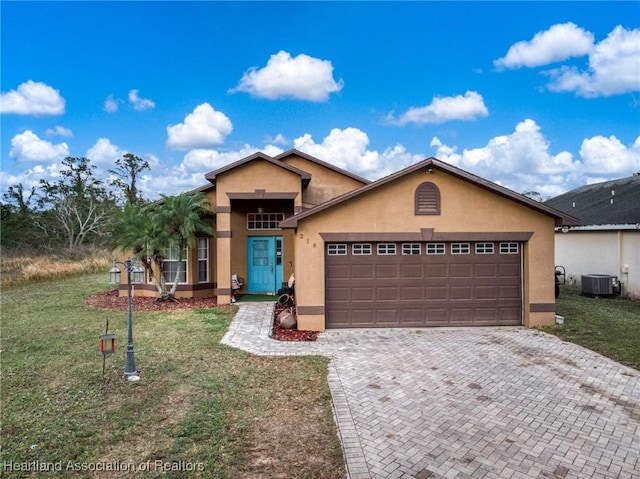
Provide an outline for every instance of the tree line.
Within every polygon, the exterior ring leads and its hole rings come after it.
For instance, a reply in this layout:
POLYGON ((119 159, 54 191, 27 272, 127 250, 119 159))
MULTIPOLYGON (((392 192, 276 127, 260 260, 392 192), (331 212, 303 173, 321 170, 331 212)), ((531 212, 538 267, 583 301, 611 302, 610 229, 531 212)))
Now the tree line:
POLYGON ((141 174, 150 168, 148 162, 133 154, 128 153, 115 161, 114 169, 108 170, 112 178, 108 183, 98 178, 96 166, 91 164, 90 159, 83 157, 67 157, 62 161, 59 176, 54 180, 41 179, 36 187, 27 188, 21 183, 9 187, 3 195, 1 205, 1 222, 0 239, 2 247, 20 251, 59 252, 63 250, 69 254, 77 253, 88 245, 102 247, 114 246, 114 239, 112 234, 124 208, 130 204, 141 204, 145 202, 138 188, 138 180, 141 174))
POLYGON ((112 178, 107 183, 99 179, 94 165, 86 157, 68 157, 63 160, 59 176, 54 180, 41 179, 36 187, 26 188, 21 184, 10 186, 2 196, 0 233, 2 247, 26 253, 64 253, 68 255, 82 255, 87 246, 127 251, 143 264, 157 287, 160 297, 166 299, 174 296, 180 275, 185 248, 195 246, 198 235, 213 235, 213 215, 203 193, 184 193, 173 196, 161 195, 160 200, 150 201, 144 198, 138 187, 138 180, 143 172, 150 169, 148 162, 133 154, 128 153, 115 161, 114 169, 108 170, 112 178), (178 265, 177 271, 166 274, 164 264, 169 251, 173 251, 178 265), (171 290, 167 290, 167 284, 172 284, 171 290))

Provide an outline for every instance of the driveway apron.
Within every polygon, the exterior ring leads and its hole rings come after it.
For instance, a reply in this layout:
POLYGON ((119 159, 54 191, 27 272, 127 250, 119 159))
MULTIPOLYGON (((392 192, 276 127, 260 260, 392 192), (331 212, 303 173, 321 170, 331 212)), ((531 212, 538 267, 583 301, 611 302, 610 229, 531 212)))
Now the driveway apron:
POLYGON ((421 479, 434 478, 640 478, 640 373, 584 348, 539 331, 524 328, 390 329, 328 330, 312 343, 281 342, 269 338, 274 303, 243 303, 222 342, 257 355, 298 355, 319 354, 331 358, 328 377, 336 420, 344 452, 348 478, 421 479))

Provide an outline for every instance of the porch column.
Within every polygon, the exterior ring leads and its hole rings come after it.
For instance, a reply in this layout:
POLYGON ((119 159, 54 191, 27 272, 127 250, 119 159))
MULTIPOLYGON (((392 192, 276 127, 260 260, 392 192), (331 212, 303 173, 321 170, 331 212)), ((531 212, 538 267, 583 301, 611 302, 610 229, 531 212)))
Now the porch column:
POLYGON ((218 304, 230 304, 232 291, 231 286, 231 224, 230 220, 231 218, 230 207, 218 207, 216 213, 216 281, 217 285, 216 292, 217 300, 218 304))

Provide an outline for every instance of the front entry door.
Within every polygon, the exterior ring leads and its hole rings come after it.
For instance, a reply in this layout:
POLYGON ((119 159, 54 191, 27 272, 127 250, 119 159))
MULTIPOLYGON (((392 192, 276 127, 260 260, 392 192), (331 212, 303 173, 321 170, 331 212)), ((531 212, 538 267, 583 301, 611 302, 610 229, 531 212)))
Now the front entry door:
POLYGON ((247 288, 249 293, 274 293, 281 288, 283 276, 283 245, 282 236, 256 236, 248 238, 248 286, 247 288))

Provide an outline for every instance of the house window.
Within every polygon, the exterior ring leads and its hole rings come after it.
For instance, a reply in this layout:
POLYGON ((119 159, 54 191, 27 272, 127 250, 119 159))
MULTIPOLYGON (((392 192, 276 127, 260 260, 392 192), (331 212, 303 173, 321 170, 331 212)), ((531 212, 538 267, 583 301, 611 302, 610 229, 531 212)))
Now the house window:
POLYGON ((503 242, 505 243, 500 243, 500 254, 518 254, 519 252, 519 247, 518 243, 514 242, 503 242))
POLYGON ((445 244, 443 243, 428 243, 426 247, 426 254, 431 255, 441 255, 445 254, 445 244))
POLYGON ((493 254, 494 252, 494 244, 492 243, 476 243, 475 246, 475 253, 478 254, 493 254))
POLYGON ((418 243, 403 243, 402 246, 402 254, 405 255, 420 255, 421 253, 421 245, 418 243))
POLYGON ((417 187, 415 194, 415 215, 440 215, 440 195, 438 187, 434 184, 430 182, 424 182, 417 187))
POLYGON ((208 238, 198 238, 198 281, 201 283, 208 281, 208 270, 209 242, 208 238))
POLYGON ((163 270, 164 280, 168 283, 174 283, 176 276, 178 273, 178 266, 180 266, 180 271, 177 279, 178 283, 186 283, 187 271, 187 250, 186 245, 183 249, 182 254, 182 260, 179 259, 179 249, 176 245, 162 250, 163 259, 163 270))
POLYGON ((352 254, 355 255, 371 255, 372 251, 372 245, 367 243, 363 244, 359 243, 356 243, 352 245, 352 254))
POLYGON ((468 243, 452 243, 451 246, 451 254, 455 255, 466 254, 470 254, 470 244, 468 243))
POLYGON ((247 230, 276 230, 280 229, 280 222, 284 220, 284 213, 247 213, 247 230))
POLYGON ((329 244, 327 247, 327 254, 330 255, 346 255, 347 253, 347 245, 345 244, 329 244))
POLYGON ((396 255, 396 244, 394 243, 379 243, 377 246, 377 254, 380 255, 396 255))

